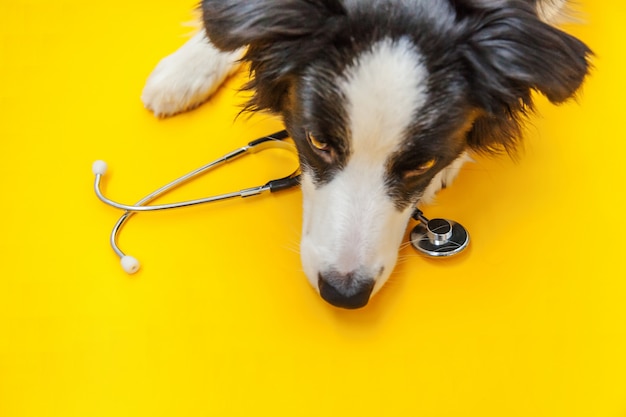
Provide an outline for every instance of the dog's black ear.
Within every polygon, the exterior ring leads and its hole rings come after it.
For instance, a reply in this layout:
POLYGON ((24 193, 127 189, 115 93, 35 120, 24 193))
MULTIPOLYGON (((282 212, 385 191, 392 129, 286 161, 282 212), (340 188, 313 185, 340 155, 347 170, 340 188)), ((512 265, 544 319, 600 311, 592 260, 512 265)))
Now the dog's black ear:
POLYGON ((241 47, 261 42, 278 42, 282 40, 299 38, 312 35, 320 31, 325 25, 325 21, 333 16, 344 14, 344 10, 339 0, 202 0, 202 12, 207 34, 212 42, 219 48, 225 50, 235 50, 241 47))
POLYGON ((250 111, 267 110, 277 113, 284 109, 286 97, 293 82, 292 75, 301 69, 326 47, 333 35, 342 25, 345 11, 339 0, 203 0, 202 7, 206 32, 212 43, 220 49, 230 51, 243 47, 247 47, 243 60, 250 63, 251 79, 242 89, 254 92, 252 96, 243 109, 250 111))
POLYGON ((589 48, 581 41, 541 21, 532 9, 518 2, 513 4, 518 7, 505 7, 481 12, 480 17, 475 20, 463 48, 463 54, 469 65, 472 96, 477 105, 485 111, 486 116, 478 119, 474 129, 468 137, 471 146, 478 150, 495 150, 503 148, 513 150, 519 131, 519 121, 525 113, 533 110, 531 92, 535 90, 543 94, 553 103, 561 103, 574 95, 581 85, 590 68, 589 58, 592 54, 589 48))

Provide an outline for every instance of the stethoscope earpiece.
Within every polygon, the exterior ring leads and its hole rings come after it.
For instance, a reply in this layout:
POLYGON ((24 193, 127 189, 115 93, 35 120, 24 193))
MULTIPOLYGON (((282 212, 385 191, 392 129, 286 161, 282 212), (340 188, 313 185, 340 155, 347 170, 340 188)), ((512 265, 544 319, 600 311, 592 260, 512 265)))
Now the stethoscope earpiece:
POLYGON ((107 169, 107 163, 104 161, 100 160, 96 160, 92 165, 92 171, 94 175, 103 175, 106 173, 107 169))
POLYGON ((137 272, 140 268, 140 264, 138 260, 137 259, 133 257, 128 255, 125 255, 121 257, 120 262, 122 267, 125 272, 129 274, 133 274, 137 272))
POLYGON ((428 220, 419 209, 416 209, 412 217, 420 222, 410 233, 410 240, 413 247, 422 253, 431 257, 447 257, 456 255, 466 249, 470 240, 467 230, 460 224, 451 220, 439 218, 428 220))

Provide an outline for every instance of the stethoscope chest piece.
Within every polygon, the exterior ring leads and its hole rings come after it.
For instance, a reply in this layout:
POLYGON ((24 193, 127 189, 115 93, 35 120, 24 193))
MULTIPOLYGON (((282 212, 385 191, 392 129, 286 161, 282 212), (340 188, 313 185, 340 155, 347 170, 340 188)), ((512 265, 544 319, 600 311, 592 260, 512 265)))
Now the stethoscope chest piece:
POLYGON ((413 216, 421 222, 411 230, 410 239, 412 246, 417 250, 431 257, 447 257, 455 255, 463 251, 469 244, 469 235, 466 229, 460 224, 451 220, 443 219, 439 218, 428 220, 419 212, 413 216))

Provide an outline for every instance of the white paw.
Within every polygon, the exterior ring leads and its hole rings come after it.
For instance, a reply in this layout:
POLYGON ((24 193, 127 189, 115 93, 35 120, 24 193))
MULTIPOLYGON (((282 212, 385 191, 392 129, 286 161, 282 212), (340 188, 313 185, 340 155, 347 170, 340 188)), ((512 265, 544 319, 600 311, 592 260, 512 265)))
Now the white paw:
POLYGON ((150 75, 142 92, 141 99, 147 109, 151 110, 158 117, 170 116, 196 107, 204 102, 215 92, 228 76, 237 70, 239 66, 237 61, 241 56, 241 51, 227 53, 219 51, 206 38, 202 32, 192 38, 174 53, 162 59, 150 75))

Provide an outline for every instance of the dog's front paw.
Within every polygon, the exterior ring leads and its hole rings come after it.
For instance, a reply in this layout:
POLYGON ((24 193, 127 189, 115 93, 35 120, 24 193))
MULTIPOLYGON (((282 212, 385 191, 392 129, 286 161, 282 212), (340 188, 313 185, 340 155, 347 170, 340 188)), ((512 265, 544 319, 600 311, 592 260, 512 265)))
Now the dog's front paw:
POLYGON ((217 50, 206 38, 203 34, 198 34, 191 39, 174 53, 162 59, 150 75, 142 92, 141 99, 147 109, 153 112, 157 117, 164 117, 192 109, 203 103, 215 92, 228 76, 238 68, 237 61, 241 55, 239 51, 232 53, 227 53, 217 50))

